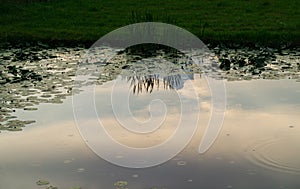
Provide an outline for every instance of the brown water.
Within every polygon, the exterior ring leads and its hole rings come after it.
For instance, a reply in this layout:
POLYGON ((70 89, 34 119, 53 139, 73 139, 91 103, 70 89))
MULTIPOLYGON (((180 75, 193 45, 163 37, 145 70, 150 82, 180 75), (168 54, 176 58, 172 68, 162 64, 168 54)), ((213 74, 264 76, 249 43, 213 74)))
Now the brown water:
MULTIPOLYGON (((2 132, 0 139, 0 189, 18 189, 47 188, 37 186, 35 182, 40 179, 49 181, 51 185, 64 189, 79 186, 83 189, 115 188, 114 183, 118 181, 128 181, 128 189, 147 189, 153 187, 175 189, 184 188, 188 189, 209 188, 235 188, 250 189, 283 188, 298 189, 300 185, 300 97, 300 83, 293 80, 261 80, 226 82, 227 96, 228 101, 226 115, 222 129, 213 146, 204 154, 197 153, 199 144, 209 120, 211 108, 209 89, 205 79, 195 76, 193 81, 199 96, 201 112, 199 126, 191 142, 182 152, 166 163, 151 168, 137 169, 123 168, 112 164, 102 159, 92 152, 81 137, 75 124, 73 114, 71 97, 67 97, 63 104, 42 104, 38 106, 39 110, 32 112, 21 111, 16 112, 20 119, 34 119, 38 121, 31 126, 26 127, 23 132, 2 132)), ((139 147, 151 146, 163 142, 175 128, 172 121, 176 120, 177 110, 172 108, 171 114, 166 117, 169 121, 161 130, 146 136, 129 135, 115 124, 116 119, 103 109, 102 119, 111 135, 124 144, 139 147)), ((157 97, 169 99, 171 104, 177 106, 175 91, 155 90, 151 94, 131 95, 129 100, 133 103, 133 114, 140 120, 147 120, 149 116, 146 104, 152 99, 157 97)), ((96 88, 96 108, 101 108, 105 102, 105 93, 108 87, 114 85, 112 81, 96 88)), ((123 88, 129 90, 127 86, 123 88)))

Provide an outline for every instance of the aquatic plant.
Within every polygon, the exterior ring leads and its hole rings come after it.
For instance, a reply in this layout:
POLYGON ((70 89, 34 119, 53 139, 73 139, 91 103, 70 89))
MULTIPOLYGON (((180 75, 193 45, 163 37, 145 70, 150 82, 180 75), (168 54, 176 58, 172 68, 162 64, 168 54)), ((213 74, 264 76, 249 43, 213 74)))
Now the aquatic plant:
POLYGON ((51 183, 49 181, 45 180, 39 180, 35 183, 40 186, 48 185, 51 183))
POLYGON ((36 122, 32 120, 23 121, 12 115, 16 110, 33 111, 37 110, 36 104, 44 103, 62 103, 62 100, 71 95, 72 81, 71 77, 75 76, 76 64, 76 59, 79 59, 79 54, 77 55, 70 50, 64 49, 51 49, 46 50, 39 46, 20 49, 3 49, 0 54, 0 123, 0 130, 13 131, 21 131, 24 126, 36 122), (59 51, 60 60, 56 54, 59 51))
POLYGON ((118 181, 114 183, 115 189, 129 189, 127 188, 128 182, 127 181, 118 181))

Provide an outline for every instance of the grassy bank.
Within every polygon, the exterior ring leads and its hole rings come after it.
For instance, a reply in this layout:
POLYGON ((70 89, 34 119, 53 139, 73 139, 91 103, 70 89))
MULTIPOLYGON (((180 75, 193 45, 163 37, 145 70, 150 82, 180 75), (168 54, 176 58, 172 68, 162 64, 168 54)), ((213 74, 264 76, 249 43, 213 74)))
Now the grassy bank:
POLYGON ((140 0, 42 0, 0 0, 0 38, 1 42, 10 42, 14 43, 25 42, 35 42, 40 41, 48 43, 54 43, 61 42, 67 45, 70 44, 82 43, 90 45, 102 36, 113 30, 130 23, 142 21, 157 21, 170 23, 174 23, 178 26, 186 29, 198 36, 202 40, 207 43, 212 43, 216 44, 223 43, 228 45, 233 44, 251 45, 256 44, 267 46, 299 46, 300 42, 300 0, 219 0, 152 0, 147 2, 140 0))

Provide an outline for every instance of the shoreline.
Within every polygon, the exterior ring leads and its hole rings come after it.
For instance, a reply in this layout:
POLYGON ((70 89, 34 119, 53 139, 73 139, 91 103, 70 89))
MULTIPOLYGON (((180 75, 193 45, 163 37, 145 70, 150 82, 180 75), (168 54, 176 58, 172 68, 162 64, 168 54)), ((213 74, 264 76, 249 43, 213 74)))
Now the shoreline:
MULTIPOLYGON (((36 39, 30 40, 23 39, 21 40, 12 40, 4 41, 0 42, 0 49, 21 48, 40 47, 46 49, 51 49, 59 47, 74 48, 78 47, 87 49, 91 47, 98 39, 92 40, 56 40, 46 39, 40 40, 36 39)), ((199 38, 209 49, 215 48, 217 47, 225 49, 239 49, 246 48, 251 50, 260 49, 271 48, 277 50, 296 49, 300 49, 300 39, 292 42, 289 41, 277 43, 275 41, 268 43, 259 43, 252 41, 245 41, 239 42, 229 39, 225 39, 221 41, 212 39, 208 40, 206 39, 202 40, 199 38)))

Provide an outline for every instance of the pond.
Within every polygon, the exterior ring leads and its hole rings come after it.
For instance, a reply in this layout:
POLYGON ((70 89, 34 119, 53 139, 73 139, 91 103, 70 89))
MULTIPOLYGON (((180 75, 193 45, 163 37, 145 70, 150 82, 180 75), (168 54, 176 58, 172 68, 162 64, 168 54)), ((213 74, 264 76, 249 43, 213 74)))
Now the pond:
MULTIPOLYGON (((170 189, 189 188, 255 188, 259 189, 272 188, 281 188, 298 189, 300 185, 299 177, 300 173, 300 88, 299 55, 298 50, 276 53, 262 67, 247 65, 235 67, 234 63, 229 64, 229 70, 225 59, 232 61, 248 51, 224 50, 217 49, 205 56, 204 60, 211 60, 217 65, 199 68, 186 63, 189 59, 181 54, 174 56, 162 51, 146 56, 132 54, 116 49, 103 48, 98 55, 119 52, 114 58, 104 63, 97 61, 90 65, 85 63, 81 70, 77 65, 88 50, 80 48, 76 49, 58 48, 49 50, 37 49, 34 54, 19 49, 9 50, 2 50, 1 94, 0 173, 0 188, 10 189, 55 188, 65 189, 72 188, 92 189, 107 188, 124 188, 135 189, 166 188, 170 189), (161 144, 173 135, 182 124, 183 131, 193 133, 184 149, 167 161, 148 168, 128 168, 119 166, 100 157, 96 148, 112 153, 116 161, 137 155, 126 151, 114 154, 115 146, 93 146, 94 136, 98 137, 100 143, 105 143, 102 130, 97 130, 93 133, 85 133, 80 124, 92 125, 100 122, 107 133, 117 142, 134 149, 143 148, 150 148, 161 144), (205 136, 213 109, 211 80, 224 82, 226 89, 226 108, 224 120, 216 139, 207 151, 199 153, 199 145, 205 136), (196 123, 195 132, 189 127, 196 123), (14 60, 18 52, 24 53, 14 60)), ((151 161, 177 146, 176 142, 167 149, 147 154, 151 161)), ((182 133, 176 140, 181 142, 182 133)), ((254 50, 248 54, 258 54, 254 50)))

